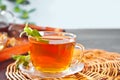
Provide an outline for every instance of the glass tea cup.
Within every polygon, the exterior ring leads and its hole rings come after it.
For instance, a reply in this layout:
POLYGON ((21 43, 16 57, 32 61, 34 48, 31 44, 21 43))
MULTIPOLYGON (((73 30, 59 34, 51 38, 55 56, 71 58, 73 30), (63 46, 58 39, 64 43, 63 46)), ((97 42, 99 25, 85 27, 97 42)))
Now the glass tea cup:
POLYGON ((71 33, 61 32, 42 31, 38 32, 42 35, 41 39, 39 41, 37 40, 33 37, 29 36, 28 38, 30 45, 30 55, 31 61, 34 67, 34 69, 32 68, 29 70, 25 72, 29 72, 33 74, 34 76, 35 74, 41 77, 61 77, 67 75, 72 74, 83 69, 84 65, 79 64, 81 63, 80 60, 81 60, 83 56, 83 52, 84 48, 81 44, 77 43, 76 42, 76 35, 71 33), (78 56, 76 58, 73 53, 74 53, 75 48, 81 50, 78 52, 80 52, 78 56), (74 65, 76 66, 73 66, 74 65), (73 72, 70 72, 71 71, 73 72))

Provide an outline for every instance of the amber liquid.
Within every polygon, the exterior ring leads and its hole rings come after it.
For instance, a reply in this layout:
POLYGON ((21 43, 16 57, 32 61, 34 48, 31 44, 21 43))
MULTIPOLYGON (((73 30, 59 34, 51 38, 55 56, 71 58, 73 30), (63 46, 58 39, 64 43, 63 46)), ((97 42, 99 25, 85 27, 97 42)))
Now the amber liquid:
MULTIPOLYGON (((58 44, 53 44, 55 43, 49 44, 51 43, 38 42, 33 39, 29 39, 30 43, 30 54, 32 62, 36 69, 43 72, 60 72, 65 70, 70 66, 73 54, 74 46, 75 44, 74 40, 73 42, 71 42, 68 40, 67 42, 58 44)), ((49 41, 52 40, 52 38, 48 39, 50 38, 47 38, 49 41)), ((59 39, 58 37, 56 40, 61 40, 62 38, 59 39)), ((54 41, 55 39, 55 38, 53 39, 54 41)))

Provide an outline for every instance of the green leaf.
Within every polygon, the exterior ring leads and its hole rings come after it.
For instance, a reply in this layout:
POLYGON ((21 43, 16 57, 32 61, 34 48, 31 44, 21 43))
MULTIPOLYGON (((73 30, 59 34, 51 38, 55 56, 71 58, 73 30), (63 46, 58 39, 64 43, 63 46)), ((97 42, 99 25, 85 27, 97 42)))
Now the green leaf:
POLYGON ((16 0, 16 3, 21 4, 25 2, 27 0, 16 0))
POLYGON ((20 58, 21 55, 17 55, 16 57, 15 55, 11 57, 15 60, 18 60, 16 59, 20 58))
POLYGON ((16 0, 15 2, 18 4, 23 4, 26 5, 31 3, 27 0, 16 0))
POLYGON ((14 9, 15 12, 20 12, 21 10, 19 6, 15 6, 14 9))
POLYGON ((0 5, 2 5, 2 0, 0 0, 0 5))
POLYGON ((16 60, 17 67, 16 65, 17 69, 21 63, 22 64, 25 66, 28 66, 30 59, 30 55, 25 55, 27 56, 23 55, 15 55, 11 57, 15 60, 16 60))
POLYGON ((25 66, 26 66, 30 63, 26 61, 22 64, 25 66))
POLYGON ((35 34, 32 34, 33 38, 34 36, 37 37, 41 37, 40 33, 36 30, 34 30, 31 32, 35 34))
POLYGON ((36 40, 40 42, 49 43, 49 40, 43 39, 39 37, 35 37, 36 40))
POLYGON ((24 19, 28 19, 29 18, 29 14, 28 11, 24 10, 22 12, 21 18, 24 19))
POLYGON ((24 28, 24 32, 28 35, 27 36, 40 37, 41 37, 40 33, 36 30, 31 29, 33 28, 28 27, 28 23, 27 23, 24 28))
POLYGON ((24 30, 20 35, 21 38, 22 34, 26 33, 28 35, 26 36, 31 36, 37 41, 44 42, 45 43, 49 43, 49 40, 44 39, 40 38, 42 37, 39 32, 40 31, 34 30, 36 29, 33 30, 32 28, 28 27, 28 23, 27 22, 24 28, 24 30))
POLYGON ((6 8, 6 5, 0 5, 0 9, 2 10, 6 10, 7 6, 6 8))
POLYGON ((7 0, 11 2, 16 2, 16 0, 7 0))
POLYGON ((27 12, 31 13, 35 11, 37 9, 34 8, 30 10, 27 12))
POLYGON ((28 24, 26 24, 24 30, 24 31, 27 35, 31 35, 32 37, 32 30, 29 26, 28 28, 28 24))

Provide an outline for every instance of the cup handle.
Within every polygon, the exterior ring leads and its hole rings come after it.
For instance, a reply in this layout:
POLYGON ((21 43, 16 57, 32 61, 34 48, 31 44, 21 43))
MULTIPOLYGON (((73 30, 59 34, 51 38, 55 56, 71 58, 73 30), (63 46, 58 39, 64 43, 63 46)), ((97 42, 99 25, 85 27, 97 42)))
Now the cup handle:
POLYGON ((82 59, 84 55, 83 50, 84 52, 84 46, 78 43, 76 43, 74 53, 73 55, 75 60, 78 60, 76 61, 81 62, 82 59))

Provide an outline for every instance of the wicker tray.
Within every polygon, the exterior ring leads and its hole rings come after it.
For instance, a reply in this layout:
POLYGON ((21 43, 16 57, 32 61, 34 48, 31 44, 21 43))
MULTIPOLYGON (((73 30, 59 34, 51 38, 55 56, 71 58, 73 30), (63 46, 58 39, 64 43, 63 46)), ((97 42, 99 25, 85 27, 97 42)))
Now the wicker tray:
MULTIPOLYGON (((17 69, 16 70, 15 64, 16 66, 15 62, 10 64, 7 66, 6 75, 8 80, 120 80, 120 54, 118 53, 113 52, 109 52, 102 50, 95 49, 93 50, 85 50, 84 53, 84 57, 82 61, 85 65, 84 69, 80 72, 76 73, 77 74, 67 76, 62 78, 50 78, 44 79, 33 76, 31 76, 28 74, 24 73, 21 71, 17 69)), ((77 56, 77 51, 76 54, 77 56)))

